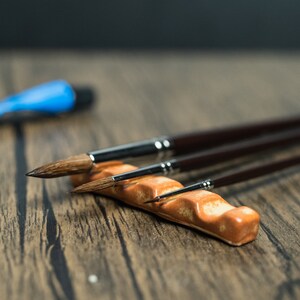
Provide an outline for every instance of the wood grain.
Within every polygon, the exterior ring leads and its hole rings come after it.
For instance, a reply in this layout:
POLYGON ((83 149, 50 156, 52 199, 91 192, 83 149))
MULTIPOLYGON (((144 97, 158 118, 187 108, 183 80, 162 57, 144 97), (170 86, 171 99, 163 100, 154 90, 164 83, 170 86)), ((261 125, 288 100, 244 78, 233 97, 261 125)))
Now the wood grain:
MULTIPOLYGON (((225 199, 234 205, 246 205, 261 213, 262 223, 258 240, 239 248, 234 248, 203 234, 165 221, 107 198, 90 195, 70 195, 70 184, 68 178, 40 180, 23 176, 26 172, 44 163, 87 151, 163 134, 173 134, 201 128, 205 129, 300 113, 299 88, 300 54, 244 53, 191 53, 46 52, 2 52, 0 56, 0 96, 5 95, 47 80, 63 78, 74 84, 93 86, 100 99, 93 111, 40 121, 0 126, 0 206, 1 210, 0 227, 0 299, 226 299, 296 299, 300 297, 299 247, 300 209, 300 169, 296 168, 257 180, 217 190, 225 199)), ((236 160, 233 164, 199 171, 181 177, 186 184, 205 175, 240 167, 236 160)), ((300 152, 298 147, 288 147, 281 154, 269 153, 268 159, 300 152)), ((255 155, 244 162, 267 158, 255 155)))

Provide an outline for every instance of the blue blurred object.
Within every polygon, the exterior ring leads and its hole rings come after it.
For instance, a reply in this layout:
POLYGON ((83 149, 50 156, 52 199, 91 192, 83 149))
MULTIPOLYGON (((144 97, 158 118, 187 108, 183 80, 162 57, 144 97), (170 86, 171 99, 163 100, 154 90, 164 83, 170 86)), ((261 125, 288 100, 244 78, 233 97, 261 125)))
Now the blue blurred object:
POLYGON ((9 96, 1 101, 0 102, 0 118, 6 114, 21 111, 42 113, 54 115, 71 111, 78 109, 82 109, 90 105, 93 100, 93 92, 89 89, 74 89, 70 84, 63 80, 56 80, 47 83, 41 84, 14 95, 9 96))

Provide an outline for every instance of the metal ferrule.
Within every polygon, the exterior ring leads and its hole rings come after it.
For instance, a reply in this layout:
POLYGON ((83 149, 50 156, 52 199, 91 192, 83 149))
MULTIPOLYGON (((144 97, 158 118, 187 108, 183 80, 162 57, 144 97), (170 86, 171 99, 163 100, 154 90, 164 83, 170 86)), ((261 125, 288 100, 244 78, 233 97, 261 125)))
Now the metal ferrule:
POLYGON ((176 166, 176 160, 171 160, 165 162, 151 165, 139 168, 139 169, 120 174, 114 175, 113 178, 117 181, 127 180, 129 179, 136 178, 142 176, 158 174, 164 174, 164 175, 176 173, 174 172, 180 169, 176 166))
MULTIPOLYGON (((175 172, 175 166, 173 166, 172 161, 168 161, 160 163, 161 169, 163 174, 165 175, 174 174, 175 172)), ((177 169, 176 171, 178 171, 177 169)))
POLYGON ((199 189, 210 190, 214 188, 214 185, 212 180, 210 179, 206 179, 208 180, 205 180, 199 183, 198 186, 199 184, 199 189))
POLYGON ((161 195, 157 197, 158 201, 162 200, 162 199, 174 196, 180 194, 192 191, 199 189, 209 190, 213 189, 214 185, 212 180, 208 179, 192 185, 188 186, 187 186, 183 188, 161 195))
POLYGON ((93 163, 95 163, 95 158, 93 154, 87 153, 87 154, 90 158, 93 163))
POLYGON ((156 147, 158 155, 157 158, 160 160, 164 160, 170 158, 173 154, 174 151, 173 150, 174 146, 172 142, 167 138, 169 137, 161 137, 154 139, 154 146, 156 147))
POLYGON ((122 145, 104 149, 100 150, 94 151, 87 153, 93 162, 97 163, 98 162, 102 162, 111 160, 115 160, 133 158, 140 157, 153 154, 158 155, 159 159, 163 159, 163 158, 172 154, 172 150, 174 146, 173 142, 167 137, 160 137, 152 139, 123 145, 122 145))

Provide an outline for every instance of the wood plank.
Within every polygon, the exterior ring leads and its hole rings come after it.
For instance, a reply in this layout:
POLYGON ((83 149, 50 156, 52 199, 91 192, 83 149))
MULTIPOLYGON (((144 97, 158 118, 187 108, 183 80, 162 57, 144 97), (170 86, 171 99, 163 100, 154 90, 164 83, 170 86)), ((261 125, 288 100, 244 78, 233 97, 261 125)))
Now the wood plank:
MULTIPOLYGON (((249 121, 294 114, 298 112, 300 88, 297 80, 300 64, 300 56, 279 54, 139 53, 56 52, 34 53, 21 53, 8 54, 9 60, 0 58, 3 90, 19 90, 37 83, 57 78, 64 78, 73 83, 93 85, 101 100, 97 102, 93 111, 39 122, 28 122, 18 127, 1 127, 1 138, 0 153, 6 157, 0 166, 5 170, 1 183, 1 204, 3 217, 1 221, 1 249, 4 254, 0 259, 5 271, 1 273, 1 295, 7 299, 11 293, 17 299, 21 294, 24 299, 97 299, 183 299, 205 298, 214 299, 239 299, 243 298, 274 299, 295 299, 300 295, 299 250, 299 205, 300 193, 298 168, 253 181, 217 190, 233 205, 247 205, 257 210, 262 216, 262 226, 257 240, 240 248, 234 248, 201 233, 170 223, 107 198, 90 195, 69 195, 70 185, 68 178, 49 180, 26 179, 22 173, 43 163, 85 151, 168 133, 182 132, 199 128, 210 128, 249 121), (12 73, 8 83, 7 69, 12 73)), ((185 179, 190 182, 202 173, 197 171, 185 179)), ((283 154, 300 152, 298 146, 286 150, 283 154)), ((271 158, 281 156, 272 152, 271 158)))

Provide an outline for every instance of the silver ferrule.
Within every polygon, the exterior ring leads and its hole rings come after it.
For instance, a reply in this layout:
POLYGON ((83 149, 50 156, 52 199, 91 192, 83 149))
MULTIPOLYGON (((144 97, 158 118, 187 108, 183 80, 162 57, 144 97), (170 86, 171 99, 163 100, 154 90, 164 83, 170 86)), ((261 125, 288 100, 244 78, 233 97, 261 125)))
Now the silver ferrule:
POLYGON ((95 163, 95 158, 93 154, 87 153, 88 157, 89 156, 93 163, 95 163))
POLYGON ((173 151, 172 150, 173 146, 172 142, 167 138, 169 137, 159 137, 154 139, 154 145, 157 150, 158 156, 158 160, 164 160, 169 158, 173 155, 173 151))
POLYGON ((143 160, 148 157, 153 155, 158 160, 164 160, 172 154, 172 148, 174 148, 174 144, 171 140, 166 137, 158 137, 151 139, 117 146, 93 151, 87 153, 91 159, 94 163, 107 161, 114 160, 126 160, 139 158, 143 160))
POLYGON ((163 174, 166 175, 174 174, 176 171, 173 166, 171 161, 165 161, 167 162, 160 163, 161 169, 163 174))
POLYGON ((200 184, 200 188, 206 190, 210 190, 214 188, 214 185, 212 180, 210 179, 209 179, 202 181, 200 184))

